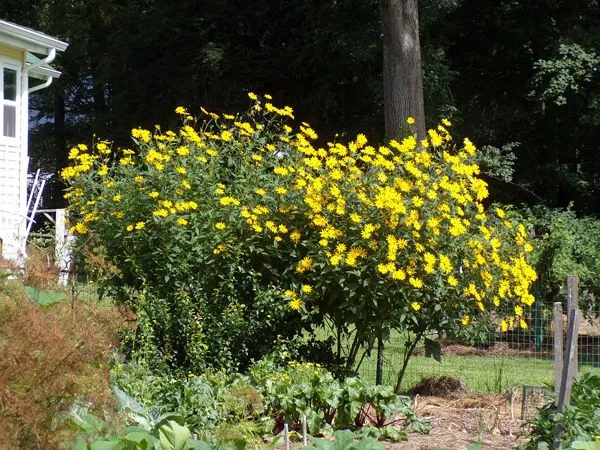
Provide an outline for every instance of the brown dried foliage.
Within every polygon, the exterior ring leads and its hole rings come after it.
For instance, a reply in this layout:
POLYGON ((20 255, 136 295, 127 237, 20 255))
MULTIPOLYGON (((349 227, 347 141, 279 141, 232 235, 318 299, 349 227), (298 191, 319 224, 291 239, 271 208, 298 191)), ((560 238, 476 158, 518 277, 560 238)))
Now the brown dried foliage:
POLYGON ((55 418, 70 407, 74 399, 83 398, 98 410, 112 403, 108 382, 108 363, 112 350, 116 347, 118 330, 123 324, 123 316, 118 310, 76 300, 63 302, 49 307, 42 307, 28 300, 21 285, 15 281, 0 286, 0 448, 39 448, 48 449, 57 448, 66 437, 59 425, 58 430, 55 418))
POLYGON ((36 246, 28 246, 27 257, 25 264, 23 276, 23 281, 26 285, 38 288, 46 288, 56 286, 59 278, 59 270, 54 261, 53 249, 43 249, 36 246))

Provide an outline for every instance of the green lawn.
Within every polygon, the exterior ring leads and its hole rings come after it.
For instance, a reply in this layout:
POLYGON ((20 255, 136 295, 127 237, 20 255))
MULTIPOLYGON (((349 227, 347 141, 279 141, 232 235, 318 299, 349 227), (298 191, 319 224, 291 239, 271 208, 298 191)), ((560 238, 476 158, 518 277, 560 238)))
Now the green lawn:
MULTIPOLYGON (((524 385, 539 386, 551 385, 553 381, 553 361, 548 359, 528 357, 500 356, 466 356, 442 355, 442 362, 439 363, 432 358, 421 356, 412 356, 402 386, 403 390, 408 389, 426 377, 445 375, 454 377, 462 380, 471 392, 501 392, 513 387, 520 387, 524 385)), ((397 374, 401 366, 404 349, 403 343, 400 336, 395 336, 387 344, 384 355, 384 370, 383 383, 395 385, 397 374)), ((359 375, 364 378, 375 381, 376 369, 376 350, 372 355, 364 361, 359 371, 359 375)), ((580 372, 587 371, 592 371, 600 375, 600 366, 584 365, 580 363, 580 372)))

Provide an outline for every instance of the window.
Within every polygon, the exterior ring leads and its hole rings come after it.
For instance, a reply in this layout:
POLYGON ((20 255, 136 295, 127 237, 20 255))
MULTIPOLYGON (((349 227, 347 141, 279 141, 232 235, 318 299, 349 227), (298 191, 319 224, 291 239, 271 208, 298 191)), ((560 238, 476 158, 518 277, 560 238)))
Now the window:
POLYGON ((19 91, 19 67, 15 64, 2 62, 2 71, 0 74, 0 83, 2 87, 1 91, 2 97, 0 98, 1 104, 0 112, 1 134, 2 137, 13 138, 17 138, 18 116, 18 111, 17 111, 19 91))

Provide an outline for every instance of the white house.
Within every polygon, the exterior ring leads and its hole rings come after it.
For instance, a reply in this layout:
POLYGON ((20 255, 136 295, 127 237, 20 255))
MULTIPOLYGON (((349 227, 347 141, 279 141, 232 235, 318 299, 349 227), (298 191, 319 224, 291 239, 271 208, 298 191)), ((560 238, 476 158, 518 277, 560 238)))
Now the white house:
POLYGON ((0 19, 0 238, 2 246, 2 256, 6 259, 19 261, 25 253, 25 235, 27 223, 28 124, 29 120, 28 99, 31 92, 48 87, 54 78, 59 77, 61 73, 49 66, 58 51, 64 51, 68 44, 38 31, 9 22, 0 19))

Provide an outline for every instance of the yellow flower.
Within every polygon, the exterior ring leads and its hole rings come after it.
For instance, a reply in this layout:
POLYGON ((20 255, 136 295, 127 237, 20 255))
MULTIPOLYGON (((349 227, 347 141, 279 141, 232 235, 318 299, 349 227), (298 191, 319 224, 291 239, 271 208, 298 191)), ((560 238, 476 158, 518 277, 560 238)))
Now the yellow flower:
POLYGON ((411 306, 413 309, 413 310, 418 311, 421 309, 421 304, 418 302, 413 302, 412 301, 411 306))
POLYGON ((302 292, 307 293, 311 293, 313 290, 311 286, 309 285, 302 285, 302 292))
POLYGON ((300 261, 296 268, 296 272, 299 273, 304 273, 311 270, 313 266, 313 262, 311 258, 307 256, 300 261))
POLYGON ((137 139, 143 142, 149 142, 151 139, 151 135, 150 131, 143 129, 132 129, 131 134, 134 139, 137 139))
POLYGON ((86 234, 89 230, 86 225, 80 222, 75 225, 75 226, 71 228, 71 232, 75 232, 79 234, 86 234))
POLYGON ((226 224, 222 222, 218 222, 215 224, 215 228, 219 230, 222 230, 226 228, 226 224))
POLYGON ((138 230, 139 230, 145 227, 145 222, 137 222, 135 225, 135 229, 138 230))
POLYGON ((409 117, 406 119, 406 123, 409 125, 413 125, 415 123, 415 119, 413 117, 409 117))
POLYGON ((162 208, 153 212, 153 215, 159 217, 167 217, 169 214, 168 210, 162 208))
POLYGON ((461 323, 465 326, 469 324, 470 320, 470 319, 469 315, 463 315, 463 317, 461 319, 461 323))
POLYGON ((190 152, 188 148, 184 146, 181 146, 176 149, 177 154, 181 156, 185 156, 189 155, 190 152))
POLYGON ((258 98, 256 94, 252 92, 250 92, 247 94, 250 99, 254 101, 256 101, 258 98))
POLYGON ((418 278, 410 277, 409 279, 409 283, 414 287, 418 289, 422 288, 423 286, 423 282, 422 280, 418 278))
POLYGON ((301 235, 299 232, 295 231, 291 233, 290 234, 290 239, 296 244, 300 241, 301 237, 301 235))
POLYGON ((130 232, 131 231, 134 229, 134 225, 131 225, 131 224, 127 226, 126 229, 126 230, 130 232))
POLYGON ((458 285, 458 280, 453 276, 449 276, 448 279, 448 283, 449 285, 454 287, 458 285))
POLYGON ((134 178, 134 181, 140 183, 144 181, 144 177, 140 175, 139 175, 134 178))
POLYGON ((181 115, 186 115, 187 117, 188 113, 184 106, 179 106, 175 109, 175 113, 181 115))
POLYGON ((112 200, 115 202, 120 202, 122 200, 122 196, 119 194, 117 194, 113 196, 112 200))
POLYGON ((180 225, 185 226, 188 224, 188 220, 184 218, 181 218, 181 217, 177 219, 177 223, 180 225))
POLYGON ((288 307, 293 310, 298 311, 299 311, 302 306, 303 302, 299 299, 296 298, 288 302, 288 307))

